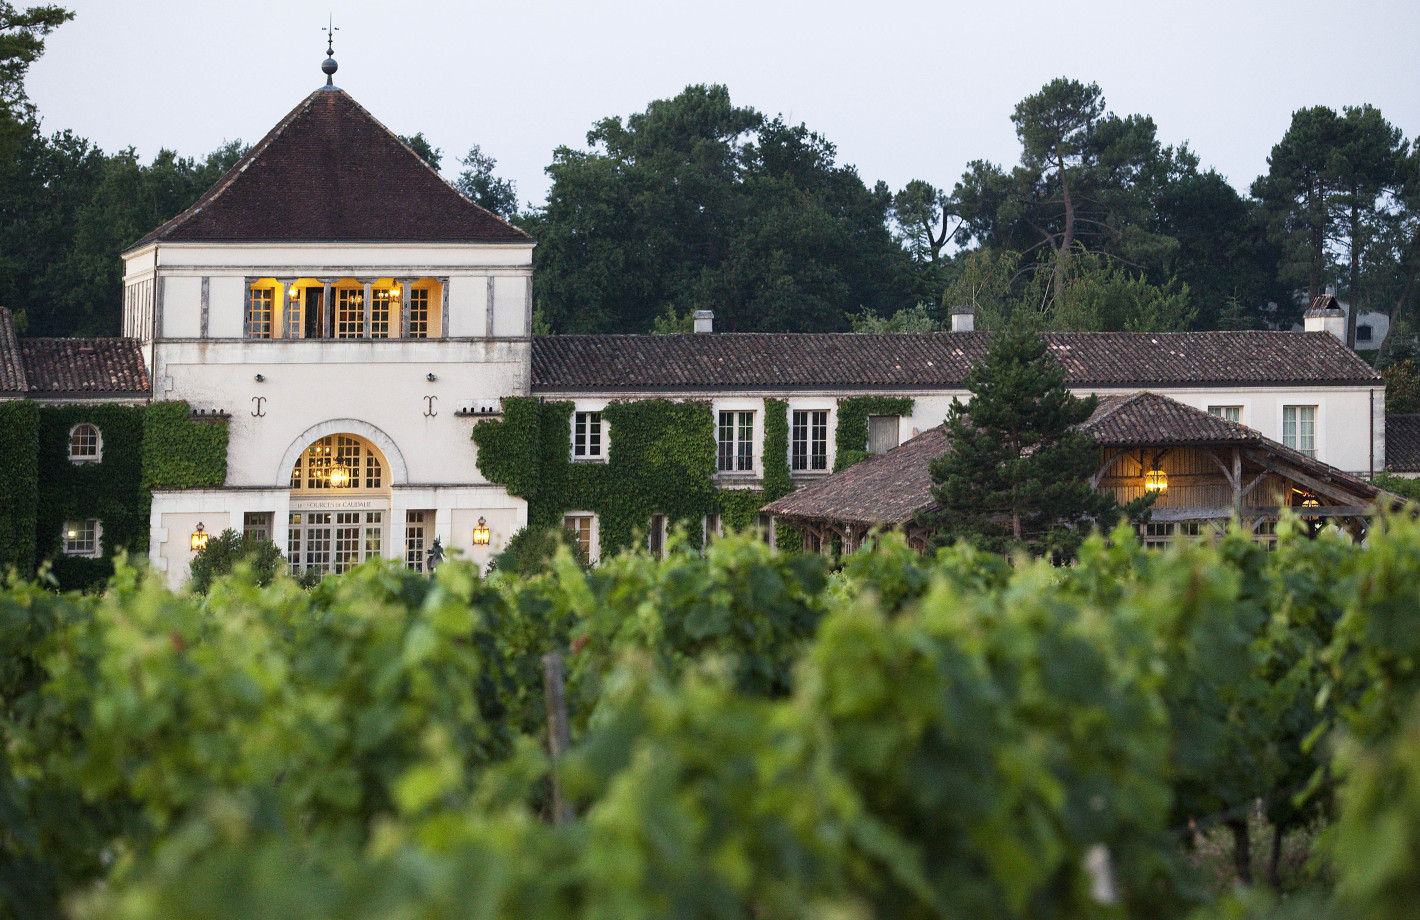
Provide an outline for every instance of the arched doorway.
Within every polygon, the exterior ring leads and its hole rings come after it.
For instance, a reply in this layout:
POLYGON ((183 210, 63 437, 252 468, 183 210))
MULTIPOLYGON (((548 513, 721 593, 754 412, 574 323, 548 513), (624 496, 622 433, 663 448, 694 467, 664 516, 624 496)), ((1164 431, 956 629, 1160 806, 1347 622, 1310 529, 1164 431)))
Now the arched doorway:
POLYGON ((291 497, 287 541, 287 554, 293 575, 343 572, 365 560, 383 555, 388 541, 390 498, 389 465, 381 451, 372 442, 355 434, 339 433, 316 438, 297 458, 290 472, 291 497))

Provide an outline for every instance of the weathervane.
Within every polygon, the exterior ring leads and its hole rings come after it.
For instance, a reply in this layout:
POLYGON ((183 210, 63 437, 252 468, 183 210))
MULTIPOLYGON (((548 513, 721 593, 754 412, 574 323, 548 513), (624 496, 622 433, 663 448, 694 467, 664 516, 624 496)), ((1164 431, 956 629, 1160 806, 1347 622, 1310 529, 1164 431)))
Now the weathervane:
POLYGON ((321 64, 321 69, 327 76, 327 87, 333 87, 333 74, 338 70, 338 65, 333 56, 333 31, 339 31, 339 27, 333 27, 333 15, 329 18, 327 28, 323 30, 327 33, 328 44, 327 51, 327 59, 321 64))

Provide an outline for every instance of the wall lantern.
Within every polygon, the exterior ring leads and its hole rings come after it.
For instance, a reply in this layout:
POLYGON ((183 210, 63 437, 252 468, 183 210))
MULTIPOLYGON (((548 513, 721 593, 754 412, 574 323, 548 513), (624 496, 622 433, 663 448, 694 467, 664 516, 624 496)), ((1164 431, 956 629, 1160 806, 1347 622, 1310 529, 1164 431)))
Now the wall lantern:
POLYGON ((336 488, 345 488, 350 482, 350 473, 344 465, 338 464, 331 467, 328 476, 328 481, 331 487, 336 488))
POLYGON ((1166 491, 1168 487, 1168 482, 1167 475, 1162 469, 1156 468, 1147 472, 1145 476, 1145 487, 1146 491, 1160 494, 1166 491))
POLYGON ((199 522, 196 527, 190 538, 190 546, 193 552, 204 550, 208 543, 208 535, 204 528, 203 524, 199 522))
POLYGON ((476 526, 473 531, 473 544, 477 546, 485 546, 489 545, 491 536, 490 531, 483 517, 480 517, 476 526))
POLYGON ((401 288, 399 284, 395 283, 390 290, 389 297, 391 300, 398 301, 401 296, 401 288))
POLYGON ((294 282, 289 288, 288 292, 290 300, 294 301, 298 295, 298 287, 294 282))

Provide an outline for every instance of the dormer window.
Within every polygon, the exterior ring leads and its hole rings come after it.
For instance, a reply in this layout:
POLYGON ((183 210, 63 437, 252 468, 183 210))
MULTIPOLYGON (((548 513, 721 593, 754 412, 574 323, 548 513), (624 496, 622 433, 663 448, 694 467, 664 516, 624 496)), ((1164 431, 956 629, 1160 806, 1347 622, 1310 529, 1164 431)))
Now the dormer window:
POLYGON ((99 429, 92 424, 82 423, 71 428, 69 442, 69 461, 76 464, 95 463, 101 461, 102 451, 102 439, 99 429))

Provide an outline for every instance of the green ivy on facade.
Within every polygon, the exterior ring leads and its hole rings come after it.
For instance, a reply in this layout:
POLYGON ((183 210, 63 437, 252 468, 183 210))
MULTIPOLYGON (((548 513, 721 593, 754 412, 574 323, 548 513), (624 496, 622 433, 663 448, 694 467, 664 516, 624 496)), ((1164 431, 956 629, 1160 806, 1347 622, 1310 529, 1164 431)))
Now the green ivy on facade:
POLYGON ((845 469, 866 458, 869 437, 868 420, 870 416, 880 415, 901 417, 911 415, 915 404, 911 397, 861 396, 841 399, 838 404, 838 417, 835 435, 836 453, 834 472, 845 469))

